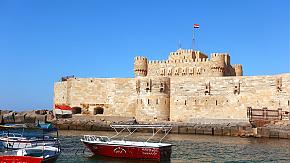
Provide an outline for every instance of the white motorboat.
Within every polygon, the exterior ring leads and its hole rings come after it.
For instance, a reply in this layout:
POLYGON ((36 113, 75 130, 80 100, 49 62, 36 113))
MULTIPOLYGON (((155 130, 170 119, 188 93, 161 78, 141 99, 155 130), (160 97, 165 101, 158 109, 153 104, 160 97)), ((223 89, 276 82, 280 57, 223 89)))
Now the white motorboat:
POLYGON ((39 137, 31 136, 35 133, 31 133, 33 134, 29 136, 24 136, 24 128, 26 128, 26 125, 22 125, 18 124, 14 125, 15 124, 11 125, 1 125, 0 128, 4 129, 4 130, 0 135, 0 145, 2 144, 3 147, 7 149, 17 149, 34 147, 39 146, 54 146, 59 144, 59 142, 58 138, 55 138, 49 135, 44 135, 44 132, 40 133, 42 134, 37 136, 39 137), (20 132, 13 132, 9 131, 12 129, 18 129, 23 130, 19 133, 20 132))
POLYGON ((172 127, 169 125, 111 125, 111 127, 118 133, 110 138, 106 136, 86 135, 81 140, 85 145, 88 148, 96 155, 112 157, 124 158, 137 159, 142 159, 165 160, 169 160, 171 156, 172 148, 171 150, 172 144, 165 143, 161 143, 162 139, 171 131, 172 127), (124 138, 129 136, 133 134, 137 129, 153 129, 153 135, 145 141, 132 141, 124 140, 124 138), (160 131, 164 131, 165 135, 157 142, 147 142, 151 139, 160 131), (126 129, 129 133, 128 135, 124 136, 122 140, 111 140, 118 135, 126 129), (122 129, 119 131, 116 129, 122 129))

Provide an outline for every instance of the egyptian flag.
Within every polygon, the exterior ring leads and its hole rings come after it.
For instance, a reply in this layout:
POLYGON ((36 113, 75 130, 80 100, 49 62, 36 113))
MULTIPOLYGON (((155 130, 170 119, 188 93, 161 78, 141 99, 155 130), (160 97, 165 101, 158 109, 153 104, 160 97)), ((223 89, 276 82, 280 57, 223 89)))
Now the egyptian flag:
POLYGON ((193 24, 194 28, 199 28, 199 24, 194 24, 194 26, 193 24))

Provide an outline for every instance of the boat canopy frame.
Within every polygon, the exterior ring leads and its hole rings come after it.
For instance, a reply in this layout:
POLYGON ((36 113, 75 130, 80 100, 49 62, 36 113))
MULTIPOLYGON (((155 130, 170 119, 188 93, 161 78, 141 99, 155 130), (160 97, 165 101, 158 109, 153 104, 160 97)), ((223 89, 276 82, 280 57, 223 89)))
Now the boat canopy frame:
POLYGON ((127 137, 131 135, 138 129, 152 129, 152 136, 147 139, 146 142, 147 142, 153 138, 158 132, 163 131, 164 131, 164 136, 159 140, 160 144, 162 140, 169 134, 172 129, 172 125, 110 125, 110 127, 114 129, 116 133, 116 134, 110 137, 110 139, 114 138, 120 135, 123 131, 127 130, 130 133, 124 136, 123 135, 123 140, 127 137), (116 130, 118 129, 122 129, 120 131, 116 130))

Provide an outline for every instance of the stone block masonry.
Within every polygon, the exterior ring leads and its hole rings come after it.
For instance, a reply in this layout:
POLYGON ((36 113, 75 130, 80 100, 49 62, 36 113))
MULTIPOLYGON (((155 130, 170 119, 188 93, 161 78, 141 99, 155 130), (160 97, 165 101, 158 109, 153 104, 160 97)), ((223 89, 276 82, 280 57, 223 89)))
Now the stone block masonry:
POLYGON ((170 119, 173 121, 183 121, 190 122, 195 119, 216 119, 214 118, 223 119, 247 119, 247 115, 246 108, 250 106, 254 108, 262 108, 266 107, 270 109, 274 109, 281 108, 285 111, 289 111, 289 74, 283 74, 285 75, 269 76, 265 76, 219 77, 182 78, 184 79, 176 78, 171 78, 170 107, 170 119), (279 92, 276 87, 276 80, 282 78, 282 88, 279 92))
POLYGON ((135 79, 125 78, 110 78, 106 79, 94 78, 71 78, 65 81, 56 83, 54 88, 55 94, 54 103, 57 104, 72 106, 74 114, 82 114, 95 115, 100 114, 104 115, 127 116, 135 116, 136 100, 136 92, 134 88, 135 83, 135 79))
POLYGON ((192 50, 179 49, 175 52, 171 52, 167 60, 163 61, 153 61, 149 60, 145 57, 135 57, 134 64, 134 70, 135 78, 71 78, 55 83, 54 88, 54 104, 59 105, 67 105, 73 108, 73 114, 85 115, 135 117, 137 121, 156 122, 166 121, 192 123, 197 123, 203 121, 212 122, 221 121, 228 122, 236 121, 243 122, 247 121, 247 107, 276 109, 281 108, 284 113, 289 115, 290 95, 289 91, 290 79, 289 74, 283 74, 268 76, 243 76, 242 64, 231 65, 230 60, 230 55, 226 53, 215 53, 211 54, 211 58, 201 52, 192 50))

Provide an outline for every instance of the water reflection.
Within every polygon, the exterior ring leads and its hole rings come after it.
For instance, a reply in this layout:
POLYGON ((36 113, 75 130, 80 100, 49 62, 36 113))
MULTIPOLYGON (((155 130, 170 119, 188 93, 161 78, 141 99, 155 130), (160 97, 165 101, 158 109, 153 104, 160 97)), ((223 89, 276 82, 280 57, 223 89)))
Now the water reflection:
MULTIPOLYGON (((88 161, 90 162, 107 163, 121 163, 119 162, 126 163, 159 163, 159 161, 151 160, 140 160, 132 159, 116 158, 107 157, 97 156, 90 156, 92 157, 88 157, 88 161)), ((170 161, 162 161, 165 163, 170 163, 170 161)))
MULTIPOLYGON (((272 139, 228 137, 215 136, 197 135, 180 135, 170 134, 164 141, 174 144, 172 150, 171 161, 166 161, 175 163, 184 162, 286 162, 290 162, 290 143, 289 139, 272 139)), ((56 162, 95 162, 100 163, 104 162, 121 163, 150 163, 154 161, 150 160, 140 160, 120 159, 96 156, 92 156, 92 154, 89 150, 85 149, 83 145, 80 141, 80 138, 85 134, 106 135, 110 136, 115 134, 112 132, 92 132, 70 131, 61 131, 60 134, 63 152, 58 161, 56 162)), ((151 136, 151 134, 137 133, 129 139, 138 140, 145 139, 151 136)))

